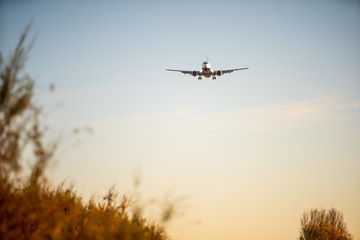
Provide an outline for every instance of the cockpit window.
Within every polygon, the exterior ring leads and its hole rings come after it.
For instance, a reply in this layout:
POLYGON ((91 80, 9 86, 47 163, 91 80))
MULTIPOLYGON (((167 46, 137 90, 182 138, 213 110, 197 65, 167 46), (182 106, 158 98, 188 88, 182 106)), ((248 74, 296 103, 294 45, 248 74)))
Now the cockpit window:
POLYGON ((207 70, 211 69, 211 66, 209 62, 207 61, 205 62, 203 62, 202 67, 203 70, 207 70))

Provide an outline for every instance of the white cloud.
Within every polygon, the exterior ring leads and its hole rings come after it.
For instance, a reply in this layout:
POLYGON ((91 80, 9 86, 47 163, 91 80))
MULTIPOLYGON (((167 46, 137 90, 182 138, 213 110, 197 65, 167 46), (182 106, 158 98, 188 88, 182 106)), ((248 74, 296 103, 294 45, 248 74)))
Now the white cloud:
POLYGON ((209 119, 213 126, 221 123, 227 125, 225 134, 242 134, 271 131, 288 128, 301 128, 319 125, 325 125, 348 120, 352 117, 347 113, 343 112, 343 110, 355 109, 360 109, 360 102, 350 103, 345 102, 337 96, 328 93, 326 94, 322 94, 312 91, 315 96, 308 100, 300 101, 289 103, 259 107, 222 113, 211 114, 201 117, 204 119, 209 119))
POLYGON ((193 135, 205 136, 233 135, 266 132, 292 128, 303 128, 320 125, 331 124, 352 119, 351 115, 343 110, 360 109, 360 102, 351 103, 347 103, 335 95, 317 93, 312 99, 283 104, 265 106, 246 109, 242 109, 226 112, 220 112, 208 114, 199 114, 193 109, 166 113, 132 116, 104 120, 95 124, 96 127, 105 128, 132 128, 140 130, 145 128, 148 133, 155 132, 162 134, 180 135, 195 136, 193 135))

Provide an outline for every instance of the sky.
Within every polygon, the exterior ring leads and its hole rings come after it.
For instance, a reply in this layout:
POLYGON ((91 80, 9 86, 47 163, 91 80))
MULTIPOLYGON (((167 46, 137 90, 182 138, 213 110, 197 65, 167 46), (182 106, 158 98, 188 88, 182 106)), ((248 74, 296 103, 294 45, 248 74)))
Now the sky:
POLYGON ((114 184, 121 195, 139 192, 144 206, 151 208, 147 201, 154 198, 175 203, 177 211, 175 218, 167 227, 174 240, 217 239, 296 239, 299 234, 301 216, 305 210, 316 208, 335 208, 343 213, 350 232, 356 240, 360 239, 360 2, 355 0, 255 1, 43 1, 13 1, 1 0, 0 5, 0 49, 3 57, 8 56, 15 47, 20 35, 32 20, 28 43, 35 39, 25 71, 36 80, 35 102, 44 108, 44 123, 50 126, 48 139, 60 139, 60 146, 54 163, 47 174, 54 183, 66 182, 74 184, 76 191, 86 199, 92 196, 99 200, 114 184), (249 67, 249 70, 240 71, 218 77, 216 81, 209 79, 198 80, 191 76, 164 70, 167 69, 199 70, 208 56, 214 69, 249 67), (133 184, 135 178, 142 180, 138 188, 133 184), (72 134, 74 128, 82 130, 82 134, 72 134), (55 85, 55 91, 48 92, 49 85, 55 85), (86 134, 89 127, 93 134, 86 134))

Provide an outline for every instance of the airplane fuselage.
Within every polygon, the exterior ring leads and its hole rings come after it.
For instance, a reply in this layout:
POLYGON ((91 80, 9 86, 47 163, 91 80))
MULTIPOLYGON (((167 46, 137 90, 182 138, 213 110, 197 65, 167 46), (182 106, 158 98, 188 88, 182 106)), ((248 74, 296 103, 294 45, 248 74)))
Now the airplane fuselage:
POLYGON ((204 63, 203 61, 202 68, 202 72, 204 77, 207 78, 211 78, 209 77, 213 76, 213 73, 210 62, 209 61, 205 61, 204 63))

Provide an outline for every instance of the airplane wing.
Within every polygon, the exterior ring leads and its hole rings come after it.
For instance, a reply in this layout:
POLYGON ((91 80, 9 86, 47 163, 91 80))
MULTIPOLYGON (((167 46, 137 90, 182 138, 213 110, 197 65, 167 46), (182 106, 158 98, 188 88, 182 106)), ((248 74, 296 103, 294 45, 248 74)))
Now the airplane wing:
MULTIPOLYGON (((226 70, 221 70, 220 69, 221 74, 229 73, 232 73, 234 71, 243 70, 250 69, 247 67, 245 68, 232 69, 226 70)), ((220 70, 215 70, 217 71, 214 71, 214 73, 216 73, 220 70)))
POLYGON ((180 72, 184 74, 188 74, 194 76, 202 76, 202 72, 198 71, 194 71, 178 70, 170 69, 166 69, 167 71, 171 71, 180 72))

